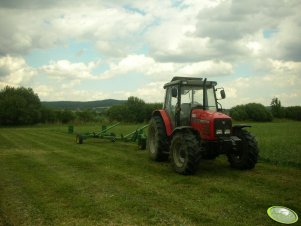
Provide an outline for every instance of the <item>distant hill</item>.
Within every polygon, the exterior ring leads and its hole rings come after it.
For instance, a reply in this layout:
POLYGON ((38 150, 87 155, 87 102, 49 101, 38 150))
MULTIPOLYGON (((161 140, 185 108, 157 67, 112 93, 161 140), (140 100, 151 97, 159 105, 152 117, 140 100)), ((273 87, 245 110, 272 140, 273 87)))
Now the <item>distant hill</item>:
POLYGON ((107 108, 111 106, 118 105, 122 104, 126 102, 126 100, 121 100, 109 99, 105 99, 107 100, 89 101, 84 102, 80 101, 45 101, 41 102, 43 106, 54 109, 64 109, 75 110, 92 109, 99 110, 107 108))

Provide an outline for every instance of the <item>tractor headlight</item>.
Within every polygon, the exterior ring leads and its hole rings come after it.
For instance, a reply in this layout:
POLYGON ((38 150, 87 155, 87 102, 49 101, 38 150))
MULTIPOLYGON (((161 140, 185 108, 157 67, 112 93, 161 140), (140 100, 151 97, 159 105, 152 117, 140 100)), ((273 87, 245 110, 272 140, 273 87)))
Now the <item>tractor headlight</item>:
POLYGON ((220 135, 224 133, 223 132, 221 129, 217 129, 216 131, 216 135, 220 135))
POLYGON ((225 129, 224 134, 227 135, 231 134, 231 130, 229 129, 225 129))

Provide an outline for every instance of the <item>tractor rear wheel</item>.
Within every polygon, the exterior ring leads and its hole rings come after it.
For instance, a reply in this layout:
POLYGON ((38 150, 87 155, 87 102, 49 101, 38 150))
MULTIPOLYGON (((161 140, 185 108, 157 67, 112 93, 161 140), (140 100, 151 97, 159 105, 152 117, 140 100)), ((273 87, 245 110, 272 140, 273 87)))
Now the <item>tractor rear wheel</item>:
POLYGON ((149 155, 152 160, 159 161, 166 161, 168 158, 168 151, 169 147, 168 146, 167 137, 164 124, 162 118, 159 116, 153 116, 150 121, 148 130, 148 134, 147 143, 149 155))
POLYGON ((194 134, 188 131, 184 131, 186 132, 179 132, 174 135, 172 139, 170 150, 170 155, 171 161, 173 168, 176 172, 184 175, 188 175, 193 174, 196 172, 201 156, 201 147, 198 140, 194 134))
POLYGON ((248 131, 241 129, 238 130, 234 132, 234 136, 235 135, 240 138, 242 143, 236 147, 233 151, 233 152, 228 154, 228 160, 233 168, 244 170, 245 169, 252 169, 254 168, 258 158, 258 152, 259 152, 256 140, 255 139, 248 131))

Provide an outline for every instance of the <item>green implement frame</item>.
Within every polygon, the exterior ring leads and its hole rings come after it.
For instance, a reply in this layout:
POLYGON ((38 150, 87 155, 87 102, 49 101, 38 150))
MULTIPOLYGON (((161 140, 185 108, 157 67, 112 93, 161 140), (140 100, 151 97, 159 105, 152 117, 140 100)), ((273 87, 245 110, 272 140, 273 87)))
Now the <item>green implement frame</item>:
POLYGON ((113 142, 117 141, 130 142, 137 143, 140 150, 144 150, 146 149, 146 145, 147 137, 144 131, 144 129, 148 127, 149 126, 148 124, 142 127, 138 128, 130 133, 125 135, 121 134, 120 137, 113 133, 109 133, 109 130, 119 125, 121 123, 117 123, 108 127, 103 125, 101 131, 97 132, 78 133, 76 136, 76 143, 78 144, 82 144, 84 140, 85 140, 89 138, 96 138, 109 140, 113 142))

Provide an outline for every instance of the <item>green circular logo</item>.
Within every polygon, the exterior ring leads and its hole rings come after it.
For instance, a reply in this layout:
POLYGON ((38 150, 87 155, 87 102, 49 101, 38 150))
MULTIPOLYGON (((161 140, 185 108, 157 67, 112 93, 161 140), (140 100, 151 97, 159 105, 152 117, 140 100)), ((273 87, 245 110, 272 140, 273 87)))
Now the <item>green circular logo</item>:
POLYGON ((276 221, 280 223, 287 224, 292 224, 298 221, 298 215, 292 210, 286 207, 280 206, 271 206, 267 211, 269 217, 276 221))

